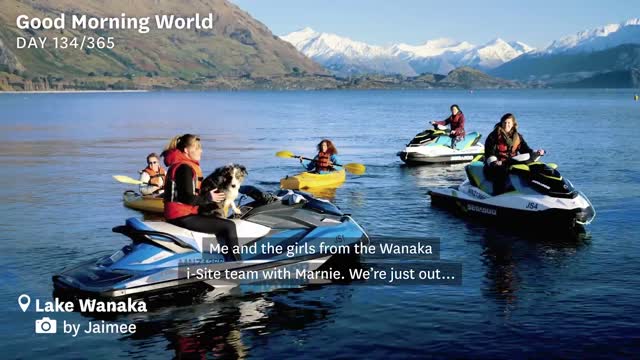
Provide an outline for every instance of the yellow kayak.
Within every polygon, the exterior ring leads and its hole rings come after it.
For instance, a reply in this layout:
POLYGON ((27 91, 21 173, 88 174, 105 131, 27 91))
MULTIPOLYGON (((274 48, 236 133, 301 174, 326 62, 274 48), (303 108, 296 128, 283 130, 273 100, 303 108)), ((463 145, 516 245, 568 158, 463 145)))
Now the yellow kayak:
POLYGON ((163 213, 164 207, 164 203, 162 198, 141 195, 133 191, 129 190, 124 192, 123 197, 124 205, 129 208, 145 212, 163 213))
POLYGON ((346 174, 344 169, 322 174, 305 172, 292 176, 288 176, 280 180, 280 185, 282 189, 302 190, 312 188, 321 188, 338 187, 346 180, 346 174))

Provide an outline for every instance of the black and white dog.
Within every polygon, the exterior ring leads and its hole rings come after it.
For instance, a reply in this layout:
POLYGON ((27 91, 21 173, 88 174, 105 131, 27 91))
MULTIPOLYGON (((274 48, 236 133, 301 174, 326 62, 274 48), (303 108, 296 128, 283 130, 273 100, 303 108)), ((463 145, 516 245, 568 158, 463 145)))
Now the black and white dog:
POLYGON ((226 196, 222 204, 213 203, 205 205, 199 207, 199 213, 203 215, 215 215, 223 218, 227 218, 229 206, 235 214, 240 215, 242 211, 235 205, 235 200, 238 196, 240 187, 248 173, 244 166, 237 164, 229 164, 216 169, 202 181, 200 191, 202 194, 207 193, 214 189, 218 189, 218 192, 223 192, 226 196))

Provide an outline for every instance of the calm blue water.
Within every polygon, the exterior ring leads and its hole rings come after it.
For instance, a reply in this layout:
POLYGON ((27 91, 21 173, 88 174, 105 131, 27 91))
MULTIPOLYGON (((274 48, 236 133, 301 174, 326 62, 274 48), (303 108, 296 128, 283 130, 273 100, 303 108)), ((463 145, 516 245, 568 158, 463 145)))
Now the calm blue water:
MULTIPOLYGON (((215 92, 84 94, 0 94, 0 231, 1 237, 0 350, 4 358, 132 358, 251 357, 255 358, 312 357, 501 357, 565 357, 635 355, 640 348, 638 305, 640 178, 640 102, 632 102, 632 91, 519 90, 515 91, 437 91, 215 92), (275 190, 280 177, 301 170, 296 161, 277 158, 273 154, 281 149, 311 155, 320 137, 333 138, 344 162, 361 162, 367 165, 367 175, 350 178, 333 196, 336 203, 362 224, 372 236, 441 236, 443 259, 463 262, 463 286, 393 286, 333 285, 301 290, 286 290, 187 305, 166 306, 148 313, 115 317, 113 321, 138 324, 134 336, 98 335, 34 335, 33 322, 43 314, 20 311, 15 301, 21 292, 43 300, 51 298, 51 275, 65 266, 122 246, 127 240, 109 231, 129 217, 142 215, 121 205, 121 194, 128 186, 113 181, 111 174, 137 175, 148 152, 160 150, 171 135, 187 132, 200 133, 204 144, 203 167, 206 172, 231 161, 248 166, 248 183, 275 190), (428 187, 456 185, 464 178, 463 166, 404 167, 394 154, 432 119, 444 119, 451 103, 458 103, 467 117, 467 129, 487 134, 503 112, 515 112, 522 132, 531 146, 548 150, 546 161, 559 163, 561 172, 589 197, 598 213, 585 239, 569 239, 548 228, 538 235, 493 229, 430 207, 428 187)), ((92 320, 77 313, 55 314, 57 321, 86 322, 92 320)))

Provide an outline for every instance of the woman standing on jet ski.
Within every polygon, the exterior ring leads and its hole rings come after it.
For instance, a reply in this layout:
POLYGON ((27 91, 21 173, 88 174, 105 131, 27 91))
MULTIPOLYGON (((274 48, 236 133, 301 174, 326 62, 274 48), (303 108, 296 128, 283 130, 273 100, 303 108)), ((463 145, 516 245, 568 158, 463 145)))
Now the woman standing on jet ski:
MULTIPOLYGON (((509 159, 519 154, 534 152, 528 145, 522 136, 518 131, 518 124, 514 115, 509 113, 503 115, 499 123, 495 125, 494 129, 487 138, 485 144, 485 156, 487 176, 493 181, 494 195, 498 195, 504 192, 510 164, 508 162, 509 159)), ((544 155, 544 150, 540 149, 536 151, 539 155, 544 155)))
MULTIPOLYGON (((197 136, 190 134, 185 134, 173 138, 165 149, 162 155, 168 168, 166 179, 164 195, 164 217, 169 223, 195 231, 206 233, 212 233, 226 241, 231 250, 238 242, 235 224, 230 220, 217 217, 200 215, 198 211, 199 206, 214 202, 219 203, 225 199, 225 194, 214 189, 207 193, 201 195, 199 191, 203 177, 200 162, 202 151, 200 140, 197 136)), ((235 255, 235 260, 239 260, 239 256, 235 255)))
POLYGON ((450 106, 451 114, 448 118, 442 121, 432 121, 431 124, 434 125, 444 125, 442 126, 450 125, 451 129, 449 136, 451 137, 451 148, 454 149, 456 143, 464 138, 465 134, 465 119, 464 115, 460 110, 458 104, 454 104, 450 106))

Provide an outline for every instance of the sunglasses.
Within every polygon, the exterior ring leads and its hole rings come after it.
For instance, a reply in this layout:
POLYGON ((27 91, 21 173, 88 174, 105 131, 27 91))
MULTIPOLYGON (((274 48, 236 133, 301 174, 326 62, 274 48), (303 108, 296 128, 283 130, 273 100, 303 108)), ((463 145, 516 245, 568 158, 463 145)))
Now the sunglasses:
POLYGON ((148 162, 148 165, 158 164, 158 162, 156 161, 150 161, 152 162, 148 162))

